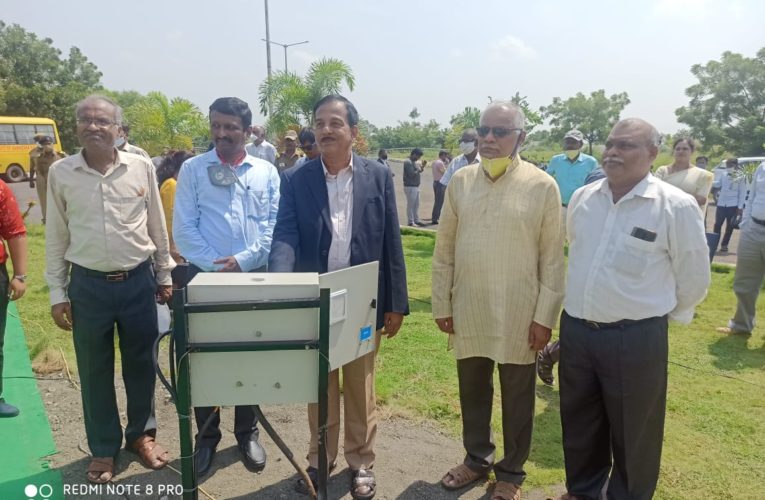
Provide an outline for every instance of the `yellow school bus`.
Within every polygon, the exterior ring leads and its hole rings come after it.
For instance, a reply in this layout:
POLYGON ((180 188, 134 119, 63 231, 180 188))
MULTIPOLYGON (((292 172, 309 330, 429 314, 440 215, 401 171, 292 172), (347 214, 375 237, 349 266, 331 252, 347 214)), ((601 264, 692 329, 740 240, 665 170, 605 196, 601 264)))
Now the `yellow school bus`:
POLYGON ((47 118, 21 117, 10 117, 0 116, 0 173, 8 182, 17 182, 22 180, 27 176, 30 167, 29 160, 29 151, 36 146, 34 136, 38 134, 44 134, 53 138, 53 145, 57 152, 62 152, 60 140, 55 122, 51 119, 47 118))

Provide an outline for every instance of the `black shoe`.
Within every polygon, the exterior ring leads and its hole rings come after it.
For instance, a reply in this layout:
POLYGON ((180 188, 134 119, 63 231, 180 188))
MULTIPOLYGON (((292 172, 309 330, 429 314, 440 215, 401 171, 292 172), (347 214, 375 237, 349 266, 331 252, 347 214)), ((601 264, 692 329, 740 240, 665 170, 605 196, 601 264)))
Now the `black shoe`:
POLYGON ((439 221, 437 220, 435 220, 430 223, 433 225, 438 225, 439 223, 439 221))
POLYGON ((19 410, 14 406, 7 403, 2 399, 0 397, 0 418, 10 418, 15 417, 19 415, 19 410))
POLYGON ((195 450, 194 459, 194 464, 196 475, 197 477, 201 477, 207 474, 210 470, 213 458, 216 452, 216 447, 200 446, 195 450))
POLYGON ((428 225, 421 221, 416 221, 415 224, 416 226, 423 227, 428 225))
POLYGON ((242 454, 245 467, 252 472, 260 472, 266 467, 266 451, 259 442, 257 437, 253 436, 250 439, 239 444, 239 448, 242 454))

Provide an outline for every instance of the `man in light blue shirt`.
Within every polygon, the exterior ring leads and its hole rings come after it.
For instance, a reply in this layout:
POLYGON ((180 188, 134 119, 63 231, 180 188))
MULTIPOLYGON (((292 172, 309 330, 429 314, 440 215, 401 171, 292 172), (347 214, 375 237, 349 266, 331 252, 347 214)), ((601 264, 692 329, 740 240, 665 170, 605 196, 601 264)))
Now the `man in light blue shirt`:
MULTIPOLYGON (((552 157, 547 168, 546 172, 552 176, 558 185, 561 197, 561 215, 563 223, 561 226, 564 236, 566 231, 566 216, 568 203, 575 191, 586 184, 605 177, 605 173, 599 169, 597 159, 581 152, 584 139, 583 132, 573 128, 564 135, 564 153, 552 157)), ((549 344, 538 354, 537 365, 537 373, 540 379, 547 385, 552 385, 555 379, 552 372, 554 364, 560 361, 560 344, 558 340, 549 344)))
POLYGON ((584 138, 581 131, 574 129, 566 133, 564 140, 564 153, 552 157, 546 170, 557 182, 561 195, 562 206, 566 207, 574 191, 585 184, 585 180, 590 173, 598 168, 598 161, 593 157, 581 152, 584 138))
POLYGON ((726 168, 724 172, 719 170, 715 170, 715 178, 712 186, 718 193, 716 208, 714 228, 714 233, 720 234, 724 222, 726 225, 726 230, 721 242, 721 252, 728 252, 728 245, 731 238, 734 227, 734 220, 743 213, 743 209, 746 198, 746 181, 742 178, 735 178, 738 167, 738 160, 734 158, 726 160, 726 168))
MULTIPOLYGON (((181 168, 178 180, 173 215, 173 235, 178 250, 191 264, 187 279, 199 272, 236 272, 265 271, 269 256, 279 200, 280 179, 275 166, 267 161, 253 157, 246 152, 245 143, 251 132, 252 114, 246 102, 234 97, 218 98, 210 107, 210 128, 215 149, 186 161, 181 168)), ((236 406, 234 432, 246 467, 255 473, 265 467, 266 453, 258 441, 257 419, 251 406, 236 406)), ((215 415, 203 435, 199 437, 195 457, 196 472, 200 477, 208 472, 221 437, 219 416, 215 415)), ((196 407, 195 415, 199 430, 213 413, 213 408, 196 407)))

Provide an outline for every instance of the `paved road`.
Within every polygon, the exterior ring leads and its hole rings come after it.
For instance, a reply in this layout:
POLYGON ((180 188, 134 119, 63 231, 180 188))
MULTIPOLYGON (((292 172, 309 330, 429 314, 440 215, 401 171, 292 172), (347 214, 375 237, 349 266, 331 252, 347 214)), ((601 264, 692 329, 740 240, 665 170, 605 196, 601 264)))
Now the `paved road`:
MULTIPOLYGON (((420 198, 420 206, 419 213, 421 218, 425 223, 430 221, 434 199, 432 173, 428 166, 421 175, 420 198)), ((407 226, 406 213, 406 199, 403 189, 403 161, 389 160, 394 176, 394 181, 396 192, 399 221, 402 226, 407 226)), ((29 187, 28 182, 9 184, 16 195, 21 211, 26 210, 28 202, 32 199, 37 204, 37 194, 35 189, 29 187)), ((730 251, 726 254, 717 254, 713 262, 735 265, 739 234, 739 231, 735 231, 729 246, 730 251)), ((32 208, 27 219, 27 224, 41 224, 41 212, 38 204, 32 208)), ((714 220, 715 206, 710 206, 707 221, 709 231, 711 231, 714 220)), ((438 226, 426 226, 424 230, 436 230, 438 226)))

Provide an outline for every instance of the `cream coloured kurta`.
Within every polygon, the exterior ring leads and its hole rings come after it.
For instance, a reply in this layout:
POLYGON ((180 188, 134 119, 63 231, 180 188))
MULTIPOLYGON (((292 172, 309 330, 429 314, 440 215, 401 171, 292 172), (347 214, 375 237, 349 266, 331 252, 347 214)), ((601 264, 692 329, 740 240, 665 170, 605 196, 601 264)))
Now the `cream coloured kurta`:
POLYGON ((556 325, 564 290, 564 260, 560 211, 560 194, 554 179, 531 164, 516 158, 504 175, 492 182, 479 164, 467 166, 455 173, 448 185, 437 237, 432 266, 432 309, 434 319, 453 317, 455 334, 451 336, 456 358, 485 357, 503 364, 530 364, 535 362, 536 354, 528 346, 528 332, 532 321, 552 329, 556 325))

